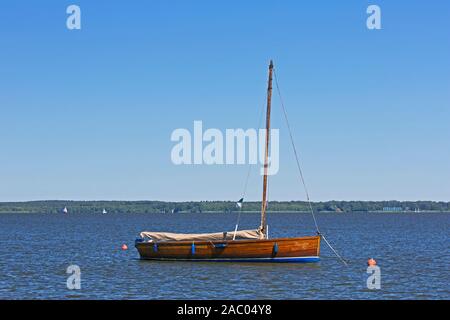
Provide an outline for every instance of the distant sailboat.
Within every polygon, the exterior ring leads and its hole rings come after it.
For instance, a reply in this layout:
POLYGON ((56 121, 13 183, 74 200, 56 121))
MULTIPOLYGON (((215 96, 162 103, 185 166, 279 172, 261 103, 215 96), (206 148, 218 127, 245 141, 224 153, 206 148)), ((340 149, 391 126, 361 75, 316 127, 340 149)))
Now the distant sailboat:
POLYGON ((65 208, 61 211, 66 214, 68 213, 68 211, 67 207, 63 207, 65 208))
POLYGON ((104 208, 102 212, 104 214, 106 214, 107 212, 104 208))

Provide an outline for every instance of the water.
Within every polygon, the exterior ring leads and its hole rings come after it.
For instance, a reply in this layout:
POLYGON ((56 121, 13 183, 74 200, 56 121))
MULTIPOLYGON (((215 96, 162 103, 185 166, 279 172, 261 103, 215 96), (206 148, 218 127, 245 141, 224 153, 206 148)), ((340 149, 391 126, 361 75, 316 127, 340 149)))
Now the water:
MULTIPOLYGON (((322 231, 342 255, 350 261, 346 268, 322 242, 321 262, 313 264, 274 264, 183 262, 161 262, 141 261, 133 245, 134 240, 140 231, 147 230, 182 232, 208 232, 233 230, 236 214, 87 214, 0 214, 0 299, 311 299, 450 299, 450 293, 448 285, 450 258, 449 244, 450 214, 427 213, 389 214, 318 214, 318 220, 322 231), (366 284, 366 262, 369 257, 374 257, 381 269, 381 290, 368 290, 366 284), (81 267, 81 290, 68 290, 66 269, 71 263, 81 267), (129 250, 121 251, 122 243, 128 244, 129 250)), ((279 213, 269 215, 270 237, 310 235, 314 230, 310 216, 306 214, 279 213)), ((259 224, 258 214, 243 214, 241 227, 253 228, 259 224)))

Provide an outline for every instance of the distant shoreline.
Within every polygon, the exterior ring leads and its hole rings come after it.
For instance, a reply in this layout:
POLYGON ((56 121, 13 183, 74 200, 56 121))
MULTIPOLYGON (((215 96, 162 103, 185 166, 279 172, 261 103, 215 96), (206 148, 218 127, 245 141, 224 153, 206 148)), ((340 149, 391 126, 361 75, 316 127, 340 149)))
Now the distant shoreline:
MULTIPOLYGON (((0 202, 0 213, 60 213, 66 207, 70 213, 101 213, 104 209, 109 213, 220 213, 224 212, 230 213, 239 211, 235 201, 202 201, 180 202, 152 201, 95 201, 53 200, 44 200, 40 201, 10 202, 0 202)), ((428 213, 441 212, 446 213, 450 212, 450 202, 436 201, 399 201, 391 200, 389 201, 328 201, 311 203, 314 211, 318 213, 346 213, 351 212, 366 213, 409 213, 413 212, 428 213)), ((288 213, 309 213, 309 204, 305 201, 269 201, 268 212, 275 213, 279 212, 288 213)), ((256 201, 244 202, 242 213, 260 213, 261 202, 256 201)))
MULTIPOLYGON (((420 214, 441 213, 446 214, 450 213, 449 211, 428 210, 430 211, 422 211, 418 212, 410 211, 355 211, 347 212, 325 211, 320 211, 319 214, 330 214, 343 215, 351 213, 359 213, 364 214, 368 213, 385 214, 399 214, 415 213, 420 214)), ((130 212, 115 211, 111 212, 107 212, 107 214, 119 213, 136 214, 158 214, 162 213, 167 214, 190 214, 194 213, 209 214, 227 214, 238 213, 238 211, 204 211, 198 212, 184 211, 180 211, 175 213, 165 212, 142 212, 138 211, 130 213, 130 212)), ((6 211, 0 210, 0 214, 34 214, 47 213, 51 214, 57 212, 47 212, 25 211, 6 211)), ((282 213, 295 214, 310 214, 310 211, 265 211, 269 214, 278 214, 282 213)), ((252 214, 259 213, 262 211, 241 211, 242 214, 252 214)), ((93 213, 88 211, 82 212, 77 211, 76 214, 83 213, 93 213)), ((102 214, 102 212, 95 212, 95 214, 102 214)), ((70 213, 74 213, 72 210, 70 213)))

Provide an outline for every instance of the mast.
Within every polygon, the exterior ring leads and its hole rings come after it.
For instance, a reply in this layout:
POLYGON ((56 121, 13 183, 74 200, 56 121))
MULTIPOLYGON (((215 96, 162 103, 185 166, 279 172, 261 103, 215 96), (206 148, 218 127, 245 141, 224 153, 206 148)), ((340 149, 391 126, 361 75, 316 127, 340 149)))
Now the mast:
POLYGON ((269 70, 268 82, 267 95, 267 100, 266 123, 266 128, 265 151, 264 165, 263 188, 262 202, 261 215, 261 224, 260 228, 262 233, 263 233, 265 238, 267 238, 266 218, 267 198, 267 193, 268 171, 268 160, 270 133, 270 119, 271 109, 272 87, 272 83, 273 63, 270 59, 269 70))

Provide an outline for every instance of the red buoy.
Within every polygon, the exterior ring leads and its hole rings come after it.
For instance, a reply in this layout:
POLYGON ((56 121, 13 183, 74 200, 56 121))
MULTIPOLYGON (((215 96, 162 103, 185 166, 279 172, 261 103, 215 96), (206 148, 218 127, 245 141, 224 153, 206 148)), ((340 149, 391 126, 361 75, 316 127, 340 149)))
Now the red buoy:
POLYGON ((371 258, 367 261, 368 266, 375 266, 377 263, 375 259, 371 258))
POLYGON ((121 250, 127 250, 128 248, 129 247, 125 244, 123 244, 121 248, 123 249, 121 250))

